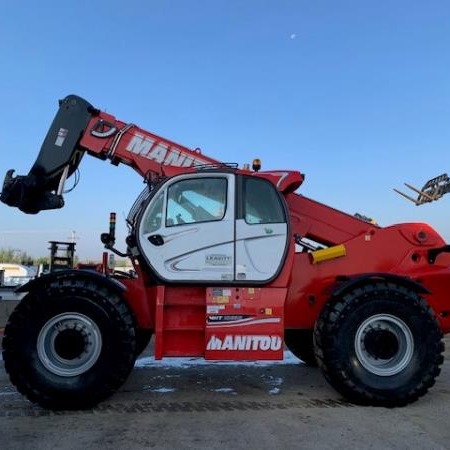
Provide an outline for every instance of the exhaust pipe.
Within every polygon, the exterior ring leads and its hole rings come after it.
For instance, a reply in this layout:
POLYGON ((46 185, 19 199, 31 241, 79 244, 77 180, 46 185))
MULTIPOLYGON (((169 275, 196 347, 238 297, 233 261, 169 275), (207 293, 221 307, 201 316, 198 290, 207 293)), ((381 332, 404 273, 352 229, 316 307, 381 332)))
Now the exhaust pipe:
POLYGON ((14 170, 8 170, 5 176, 2 191, 0 195, 0 201, 10 206, 15 207, 28 214, 36 214, 43 210, 58 209, 64 207, 63 187, 66 180, 77 168, 84 154, 85 150, 79 146, 80 140, 91 119, 100 113, 89 103, 80 97, 74 95, 70 95, 59 102, 59 109, 45 138, 37 158, 28 174, 24 176, 14 176, 14 170))

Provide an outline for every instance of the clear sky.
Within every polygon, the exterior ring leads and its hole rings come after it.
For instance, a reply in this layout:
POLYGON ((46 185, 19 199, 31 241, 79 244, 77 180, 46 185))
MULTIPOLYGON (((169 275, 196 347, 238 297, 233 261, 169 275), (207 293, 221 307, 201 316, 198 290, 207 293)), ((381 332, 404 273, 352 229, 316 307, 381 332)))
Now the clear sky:
MULTIPOLYGON (((406 181, 420 186, 428 179, 450 170, 450 2, 429 0, 351 0, 210 0, 48 1, 31 2, 6 0, 1 2, 0 27, 0 177, 11 167, 24 176, 32 165, 57 108, 57 100, 73 92, 124 121, 131 122, 190 147, 200 147, 208 156, 228 162, 246 163, 259 156, 265 169, 297 169, 307 174, 301 190, 303 194, 352 214, 358 212, 374 218, 383 225, 407 221, 428 221, 450 241, 450 195, 435 203, 416 208, 391 190, 406 181)), ((103 250, 98 235, 107 230, 109 211, 118 212, 118 247, 124 249, 125 228, 123 217, 144 185, 138 175, 125 166, 117 167, 85 156, 80 168, 82 178, 77 188, 66 196, 66 208, 30 216, 0 204, 0 247, 20 248, 35 256, 47 255, 48 240, 66 240, 75 229, 80 258, 98 258, 103 250)))

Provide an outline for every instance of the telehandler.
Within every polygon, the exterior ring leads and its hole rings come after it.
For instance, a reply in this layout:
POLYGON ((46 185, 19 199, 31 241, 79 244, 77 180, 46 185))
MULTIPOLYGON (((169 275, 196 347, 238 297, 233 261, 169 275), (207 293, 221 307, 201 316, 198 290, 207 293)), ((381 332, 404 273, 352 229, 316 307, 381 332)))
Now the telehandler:
POLYGON ((194 356, 212 360, 282 360, 284 344, 307 364, 317 364, 330 384, 352 403, 398 407, 417 400, 434 384, 443 362, 443 334, 450 332, 450 247, 432 227, 423 223, 406 223, 383 227, 340 211, 296 193, 305 176, 294 169, 262 171, 258 159, 251 168, 221 162, 100 111, 78 96, 70 95, 59 102, 59 108, 35 162, 27 176, 14 176, 14 170, 7 171, 0 200, 29 214, 63 207, 64 182, 75 173, 85 153, 117 165, 126 164, 143 176, 147 186, 132 207, 127 220, 130 230, 124 253, 115 248, 115 216, 111 216, 110 229, 100 237, 106 248, 133 260, 135 275, 113 275, 81 270, 63 270, 37 278, 18 289, 26 294, 6 324, 2 355, 12 383, 30 400, 50 409, 89 409, 121 388, 136 360, 153 335, 155 358, 194 356))

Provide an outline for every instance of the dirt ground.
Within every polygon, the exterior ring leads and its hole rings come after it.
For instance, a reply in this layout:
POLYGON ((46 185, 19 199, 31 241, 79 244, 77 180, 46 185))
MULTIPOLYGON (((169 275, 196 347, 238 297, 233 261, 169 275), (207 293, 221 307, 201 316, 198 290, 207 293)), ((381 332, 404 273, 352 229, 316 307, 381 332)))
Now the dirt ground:
POLYGON ((33 405, 18 394, 9 382, 1 360, 0 365, 0 448, 5 449, 137 449, 141 448, 200 449, 288 449, 292 448, 313 449, 450 449, 450 339, 447 339, 446 361, 437 383, 428 394, 417 402, 406 407, 392 409, 354 406, 348 403, 326 384, 318 369, 308 367, 290 357, 285 363, 207 364, 201 361, 185 359, 156 362, 148 356, 139 360, 135 369, 127 382, 117 394, 93 410, 78 412, 50 412, 33 405))

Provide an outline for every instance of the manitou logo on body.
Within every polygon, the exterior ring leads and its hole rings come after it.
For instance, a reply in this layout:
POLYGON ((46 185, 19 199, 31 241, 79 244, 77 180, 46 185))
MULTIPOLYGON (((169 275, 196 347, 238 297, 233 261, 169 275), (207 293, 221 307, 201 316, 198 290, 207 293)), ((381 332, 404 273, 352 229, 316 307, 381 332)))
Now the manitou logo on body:
POLYGON ((190 154, 185 153, 179 148, 162 143, 150 137, 146 137, 137 133, 135 133, 126 148, 126 150, 154 161, 161 164, 182 167, 189 167, 208 163, 208 162, 190 154))
POLYGON ((214 335, 210 339, 207 345, 207 350, 226 350, 249 351, 277 351, 281 349, 282 345, 282 339, 278 336, 256 335, 247 335, 243 336, 239 335, 226 335, 222 340, 214 335))

